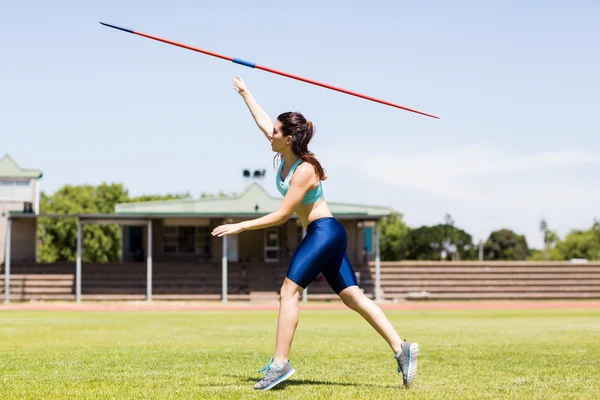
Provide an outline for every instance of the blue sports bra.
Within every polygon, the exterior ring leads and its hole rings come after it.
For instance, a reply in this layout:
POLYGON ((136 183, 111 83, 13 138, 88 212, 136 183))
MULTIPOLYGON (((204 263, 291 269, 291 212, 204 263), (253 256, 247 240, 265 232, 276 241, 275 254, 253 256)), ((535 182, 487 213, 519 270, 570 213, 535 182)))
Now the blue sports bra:
MULTIPOLYGON (((276 184, 279 191, 284 197, 289 189, 291 178, 295 170, 302 161, 302 159, 299 159, 294 163, 286 177, 282 182, 281 177, 281 172, 285 163, 283 157, 281 164, 276 176, 276 184)), ((312 190, 308 191, 302 201, 302 204, 312 204, 319 200, 323 197, 323 191, 321 182, 319 182, 319 186, 312 190)))

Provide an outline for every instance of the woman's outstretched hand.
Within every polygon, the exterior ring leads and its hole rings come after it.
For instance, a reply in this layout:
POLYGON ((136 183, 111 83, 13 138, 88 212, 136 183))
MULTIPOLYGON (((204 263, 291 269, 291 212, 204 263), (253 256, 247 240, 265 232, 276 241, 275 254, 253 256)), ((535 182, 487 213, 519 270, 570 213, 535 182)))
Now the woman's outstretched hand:
POLYGON ((225 235, 236 234, 241 233, 243 230, 241 223, 236 223, 238 224, 227 224, 216 227, 212 232, 212 235, 215 236, 220 237, 225 235))
POLYGON ((244 93, 249 93, 249 91, 246 85, 241 77, 237 76, 233 79, 234 90, 235 90, 241 95, 246 94, 244 93))

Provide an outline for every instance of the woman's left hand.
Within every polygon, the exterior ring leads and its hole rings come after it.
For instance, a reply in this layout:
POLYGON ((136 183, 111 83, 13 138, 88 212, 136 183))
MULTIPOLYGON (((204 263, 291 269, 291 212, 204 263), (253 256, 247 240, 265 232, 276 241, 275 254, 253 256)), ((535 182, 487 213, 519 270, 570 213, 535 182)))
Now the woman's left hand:
POLYGON ((243 229, 240 222, 236 224, 227 224, 216 227, 212 232, 212 235, 215 236, 220 237, 225 235, 242 233, 243 229))

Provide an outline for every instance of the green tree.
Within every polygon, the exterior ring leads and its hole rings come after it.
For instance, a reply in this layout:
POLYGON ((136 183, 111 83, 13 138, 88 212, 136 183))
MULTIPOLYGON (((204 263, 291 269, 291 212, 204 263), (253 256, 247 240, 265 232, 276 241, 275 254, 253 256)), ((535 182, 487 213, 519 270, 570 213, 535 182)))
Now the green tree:
MULTIPOLYGON (((127 201, 128 193, 121 184, 108 184, 104 183, 97 187, 89 185, 75 186, 67 185, 61 188, 52 197, 42 192, 40 200, 40 212, 46 214, 114 213, 115 204, 127 201)), ((73 218, 40 218, 38 222, 38 236, 41 242, 38 248, 38 257, 41 262, 72 261, 76 260, 77 220, 73 218)), ((120 231, 117 225, 83 225, 82 230, 83 260, 87 262, 108 262, 118 260, 120 256, 120 231)))
POLYGON ((529 250, 525 236, 519 235, 512 231, 507 229, 501 229, 491 233, 484 245, 483 252, 485 260, 526 260, 529 254, 529 250))
POLYGON ((564 259, 570 260, 568 259, 578 258, 590 260, 599 260, 598 256, 600 253, 600 242, 598 239, 596 231, 592 228, 584 231, 580 230, 573 230, 567 235, 564 241, 558 242, 556 247, 564 257, 564 259))
POLYGON ((126 201, 128 203, 146 202, 157 201, 163 201, 172 200, 192 198, 188 191, 187 193, 176 194, 158 195, 146 195, 146 194, 131 198, 126 201))
POLYGON ((200 196, 202 198, 214 198, 216 197, 221 198, 234 197, 238 194, 234 193, 228 194, 222 191, 219 191, 217 195, 212 194, 208 193, 202 192, 200 196))
MULTIPOLYGON (((153 195, 145 194, 135 197, 130 198, 125 202, 131 203, 140 202, 163 201, 171 200, 188 199, 193 198, 189 192, 180 193, 161 195, 153 195)), ((235 193, 229 194, 219 191, 218 195, 203 192, 200 194, 200 198, 214 198, 218 197, 221 198, 232 197, 236 195, 235 193)))
POLYGON ((565 259, 564 255, 555 247, 553 247, 549 249, 549 251, 545 250, 531 249, 530 252, 530 256, 526 259, 529 261, 561 261, 565 259))
MULTIPOLYGON (((594 218, 593 227, 592 225, 592 230, 596 239, 599 244, 600 242, 600 221, 596 218, 594 218)), ((597 259, 599 259, 600 261, 600 250, 597 255, 597 259)))
POLYGON ((460 229, 448 224, 439 224, 431 227, 425 226, 409 231, 405 238, 402 252, 405 259, 416 260, 465 260, 474 259, 476 252, 471 235, 460 229))
POLYGON ((540 224, 540 231, 542 232, 545 249, 546 260, 554 259, 551 257, 557 256, 556 251, 552 253, 552 249, 559 239, 558 235, 554 232, 550 230, 546 221, 543 218, 540 224))
MULTIPOLYGON (((120 203, 177 199, 189 197, 189 194, 146 195, 130 198, 127 190, 120 184, 108 184, 104 183, 96 187, 89 185, 74 186, 70 185, 65 185, 52 195, 41 193, 40 204, 40 213, 45 214, 114 214, 116 204, 120 203)), ((43 217, 38 220, 38 236, 40 243, 38 247, 38 258, 40 262, 75 261, 76 257, 77 223, 76 218, 51 218, 43 217)), ((83 224, 82 232, 83 261, 104 263, 118 261, 121 255, 121 235, 118 225, 103 225, 83 224)))
POLYGON ((387 217, 382 219, 380 223, 380 243, 381 259, 384 261, 391 261, 402 260, 403 258, 402 248, 404 239, 411 228, 407 226, 403 220, 403 215, 397 212, 393 212, 387 217))

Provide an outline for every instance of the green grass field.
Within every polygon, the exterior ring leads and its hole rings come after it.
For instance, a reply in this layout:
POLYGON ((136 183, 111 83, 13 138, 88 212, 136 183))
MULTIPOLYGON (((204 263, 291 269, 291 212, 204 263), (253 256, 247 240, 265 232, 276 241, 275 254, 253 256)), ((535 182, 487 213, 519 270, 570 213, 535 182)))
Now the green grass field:
POLYGON ((256 371, 267 363, 273 352, 277 312, 269 311, 88 312, 26 311, 0 310, 0 399, 32 399, 243 398, 279 398, 447 399, 600 399, 600 309, 494 310, 462 311, 386 311, 401 336, 420 344, 419 373, 412 390, 403 389, 391 350, 368 324, 350 310, 303 310, 290 359, 297 373, 281 387, 263 393, 251 389, 260 376, 256 371))

